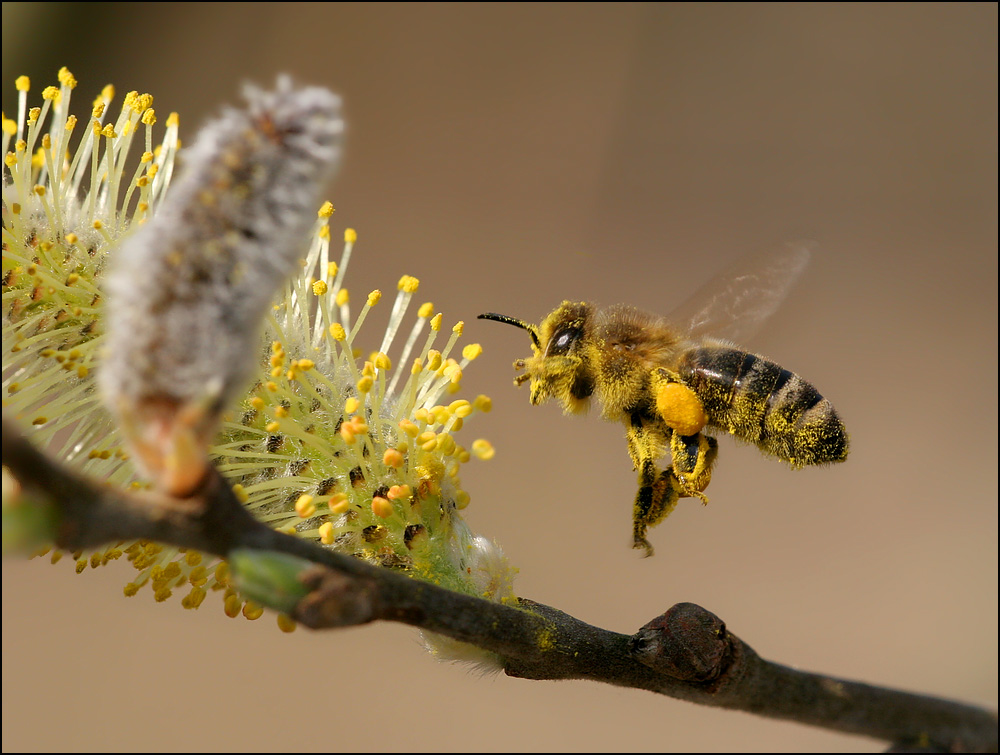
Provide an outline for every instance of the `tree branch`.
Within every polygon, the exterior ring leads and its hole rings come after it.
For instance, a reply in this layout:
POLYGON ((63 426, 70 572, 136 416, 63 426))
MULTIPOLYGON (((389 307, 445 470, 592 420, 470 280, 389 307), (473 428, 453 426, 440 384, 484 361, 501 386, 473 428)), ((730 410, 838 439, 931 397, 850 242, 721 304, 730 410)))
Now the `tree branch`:
POLYGON ((118 491, 75 473, 36 450, 6 418, 2 430, 3 463, 28 493, 51 504, 56 510, 55 544, 72 551, 124 540, 148 539, 226 557, 237 550, 289 554, 310 563, 297 576, 305 596, 297 599, 290 613, 299 622, 314 629, 353 625, 379 620, 402 622, 484 648, 502 657, 506 674, 527 679, 584 679, 646 690, 700 704, 743 711, 885 740, 897 749, 917 747, 939 751, 997 751, 997 714, 974 706, 796 670, 762 659, 710 612, 689 602, 675 605, 630 636, 591 626, 551 607, 521 599, 515 608, 446 590, 278 532, 255 520, 242 506, 223 477, 212 468, 190 497, 176 498, 159 493, 118 491))

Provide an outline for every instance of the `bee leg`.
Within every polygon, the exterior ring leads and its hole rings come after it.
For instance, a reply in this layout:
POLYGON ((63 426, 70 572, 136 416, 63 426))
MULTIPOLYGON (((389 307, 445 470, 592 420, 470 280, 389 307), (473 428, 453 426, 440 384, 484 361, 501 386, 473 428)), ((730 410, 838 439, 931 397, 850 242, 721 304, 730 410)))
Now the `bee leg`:
POLYGON ((664 519, 676 506, 682 487, 672 469, 660 472, 654 463, 662 446, 658 443, 656 434, 643 426, 640 422, 633 422, 628 431, 628 448, 634 464, 639 473, 639 489, 633 506, 633 548, 645 549, 647 557, 653 555, 653 547, 645 537, 647 529, 664 519))
POLYGON ((671 435, 670 443, 672 460, 672 467, 681 490, 680 496, 699 498, 703 504, 708 504, 708 499, 703 492, 710 482, 713 468, 717 455, 718 444, 715 438, 699 433, 688 436, 683 436, 676 432, 671 435))

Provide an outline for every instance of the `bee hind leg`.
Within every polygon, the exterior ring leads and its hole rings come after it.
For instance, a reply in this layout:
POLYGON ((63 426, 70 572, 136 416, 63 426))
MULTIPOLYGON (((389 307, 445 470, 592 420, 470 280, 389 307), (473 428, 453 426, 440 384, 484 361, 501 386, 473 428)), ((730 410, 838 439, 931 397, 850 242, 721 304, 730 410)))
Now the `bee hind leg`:
POLYGON ((644 465, 640 475, 640 486, 636 498, 633 511, 633 548, 646 550, 645 557, 653 555, 654 549, 645 536, 648 528, 657 524, 673 511, 683 490, 672 468, 659 472, 651 460, 644 465))
POLYGON ((698 498, 704 504, 708 504, 708 499, 704 492, 710 481, 718 450, 718 444, 715 438, 699 433, 687 437, 675 432, 671 436, 670 443, 672 462, 672 468, 680 488, 680 496, 698 498))

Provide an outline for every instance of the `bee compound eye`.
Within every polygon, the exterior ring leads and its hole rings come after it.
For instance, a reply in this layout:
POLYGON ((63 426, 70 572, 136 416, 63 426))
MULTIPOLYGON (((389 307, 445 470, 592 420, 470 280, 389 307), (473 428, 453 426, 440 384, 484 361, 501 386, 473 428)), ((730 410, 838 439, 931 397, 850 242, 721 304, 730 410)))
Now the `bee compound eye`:
POLYGON ((548 356, 556 356, 566 354, 580 337, 581 333, 578 329, 573 328, 569 328, 556 333, 550 341, 547 353, 548 356))

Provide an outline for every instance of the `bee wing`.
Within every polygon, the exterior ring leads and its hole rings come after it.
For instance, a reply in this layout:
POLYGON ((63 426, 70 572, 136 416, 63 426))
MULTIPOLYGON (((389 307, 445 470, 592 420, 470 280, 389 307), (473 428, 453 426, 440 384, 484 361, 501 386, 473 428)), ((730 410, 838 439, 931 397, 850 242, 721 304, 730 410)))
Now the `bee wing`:
POLYGON ((700 288, 689 298, 676 307, 668 316, 669 321, 695 339, 710 336, 740 342, 754 333, 776 310, 808 264, 813 246, 807 242, 793 242, 774 250, 742 258, 700 288))

